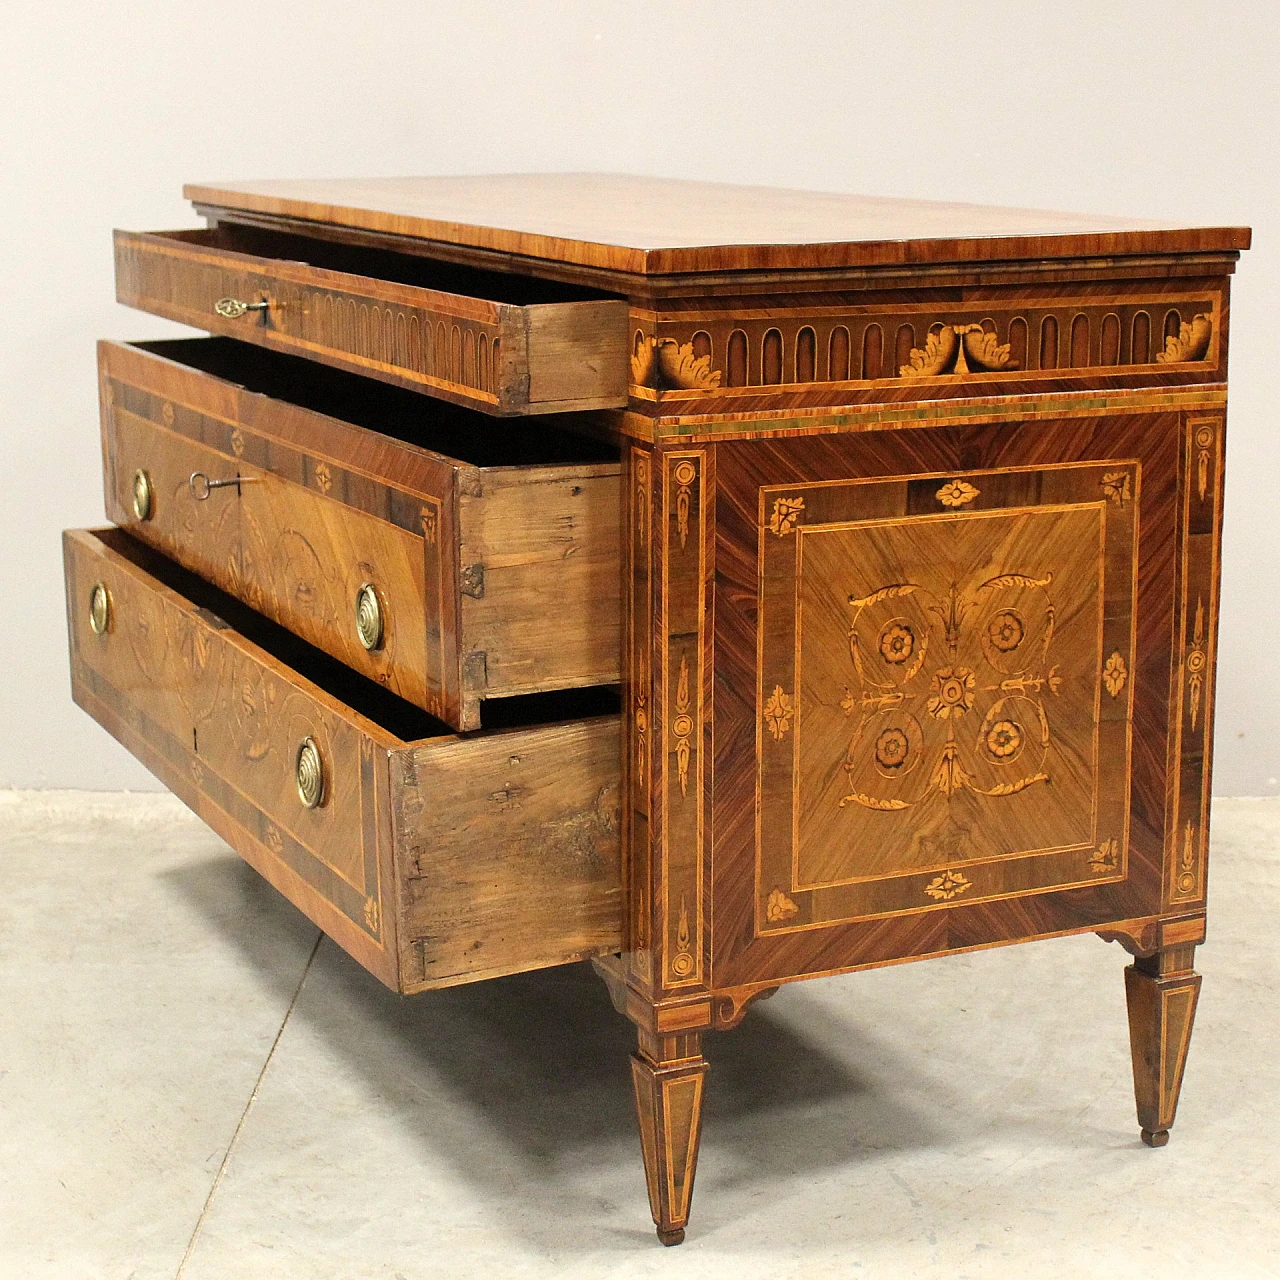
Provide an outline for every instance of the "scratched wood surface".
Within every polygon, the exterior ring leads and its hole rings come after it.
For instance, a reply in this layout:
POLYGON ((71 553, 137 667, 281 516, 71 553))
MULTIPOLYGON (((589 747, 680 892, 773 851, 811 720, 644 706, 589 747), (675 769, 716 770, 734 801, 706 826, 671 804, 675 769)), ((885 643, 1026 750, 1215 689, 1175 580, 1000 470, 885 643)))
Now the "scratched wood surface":
POLYGON ((389 713, 358 676, 323 675, 336 694, 306 676, 303 667, 320 675, 322 662, 285 662, 248 635, 276 646, 268 627, 244 611, 233 614, 235 625, 163 581, 157 573, 217 605, 217 595, 117 530, 71 532, 64 539, 74 698, 202 816, 248 861, 346 950, 395 990, 412 991, 555 964, 617 949, 621 942, 618 828, 618 720, 610 714, 460 739, 416 708, 389 713), (314 741, 324 770, 323 799, 312 809, 302 804, 295 776, 299 746, 314 741), (100 583, 110 596, 106 631, 97 635, 89 624, 90 593, 100 583), (409 742, 392 728, 435 735, 409 742), (338 694, 358 699, 370 714, 357 710, 338 694))

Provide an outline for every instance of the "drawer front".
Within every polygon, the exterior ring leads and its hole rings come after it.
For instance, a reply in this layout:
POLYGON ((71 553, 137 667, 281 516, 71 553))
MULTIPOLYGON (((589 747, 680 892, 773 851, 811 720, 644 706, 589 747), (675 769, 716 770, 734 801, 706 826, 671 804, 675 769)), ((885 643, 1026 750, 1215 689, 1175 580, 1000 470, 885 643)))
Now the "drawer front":
POLYGON ((198 328, 300 355, 494 414, 509 415, 624 407, 627 399, 627 304, 619 299, 513 305, 218 247, 216 231, 163 233, 115 232, 117 298, 121 302, 198 328))
MULTIPOLYGON (((321 687, 236 627, 259 627, 258 638, 271 643, 266 626, 203 587, 235 623, 194 602, 200 584, 117 530, 64 534, 73 697, 273 884, 370 971, 396 990, 411 991, 552 965, 621 948, 621 897, 618 842, 619 726, 613 715, 458 739, 418 711, 402 724, 422 734, 408 741, 321 687), (305 802, 299 780, 299 753, 308 742, 316 752, 322 784, 314 807, 305 802), (95 588, 106 594, 95 616, 95 588)), ((345 697, 369 696, 347 676, 345 697)))
POLYGON ((198 367, 219 343, 205 339, 159 345, 175 358, 105 341, 99 348, 106 513, 112 521, 287 629, 458 729, 479 728, 482 699, 617 681, 619 644, 618 469, 616 462, 480 467, 233 384, 198 367), (357 627, 357 608, 367 586, 376 600, 382 633, 368 649, 357 627), (547 596, 561 602, 554 627, 547 624, 547 596), (193 474, 228 483, 206 491, 193 474), (135 504, 140 471, 146 500, 135 504))
POLYGON ((102 538, 84 531, 63 535, 73 697, 276 887, 372 972, 394 985, 397 972, 390 859, 380 840, 380 812, 388 806, 387 747, 394 741, 379 728, 293 674, 214 616, 160 583, 129 555, 128 540, 113 530, 102 538), (296 778, 297 753, 308 739, 317 744, 324 783, 322 803, 311 809, 301 799, 296 778), (107 599, 101 634, 90 619, 93 592, 100 585, 107 599))
POLYGON ((446 473, 440 494, 415 493, 353 475, 336 460, 314 450, 288 449, 283 443, 128 383, 106 378, 103 416, 106 508, 109 518, 245 603, 409 701, 447 719, 449 700, 457 705, 456 676, 450 680, 441 622, 452 632, 452 611, 443 604, 448 568, 441 560, 440 525, 452 478, 446 473), (361 602, 364 606, 366 648, 356 621, 361 602), (372 630, 368 587, 378 603, 372 630), (224 484, 209 489, 193 475, 224 484))

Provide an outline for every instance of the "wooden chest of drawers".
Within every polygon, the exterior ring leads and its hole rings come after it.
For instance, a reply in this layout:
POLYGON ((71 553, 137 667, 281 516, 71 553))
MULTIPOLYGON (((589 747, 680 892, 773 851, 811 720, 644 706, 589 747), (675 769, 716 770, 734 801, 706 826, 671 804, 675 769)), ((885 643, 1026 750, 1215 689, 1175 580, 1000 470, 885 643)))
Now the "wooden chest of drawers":
POLYGON ((563 177, 231 184, 187 189, 209 230, 116 236, 120 300, 222 336, 99 349, 107 529, 65 536, 74 697, 353 957, 402 993, 590 957, 640 1038, 632 1069, 652 1214, 665 1244, 684 1238, 700 1135, 704 1031, 729 1028, 784 981, 1087 930, 1123 942, 1139 1122, 1148 1145, 1162 1145, 1172 1124, 1200 981, 1191 964, 1204 924, 1230 276, 1248 231, 583 175, 563 177))

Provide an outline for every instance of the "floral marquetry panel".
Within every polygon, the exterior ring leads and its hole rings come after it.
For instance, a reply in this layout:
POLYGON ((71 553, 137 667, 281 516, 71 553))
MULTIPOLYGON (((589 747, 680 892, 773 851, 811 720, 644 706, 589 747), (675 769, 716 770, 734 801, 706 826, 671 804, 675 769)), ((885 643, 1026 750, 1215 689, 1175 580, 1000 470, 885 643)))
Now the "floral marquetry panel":
POLYGON ((787 500, 803 499, 802 517, 785 538, 771 528, 772 507, 783 491, 762 490, 760 518, 760 719, 757 913, 760 930, 784 930, 881 915, 942 910, 950 906, 1124 878, 1127 832, 1130 723, 1128 687, 1116 681, 1116 663, 1132 665, 1138 464, 1129 462, 816 485, 785 490, 787 500), (776 911, 778 893, 796 906, 789 914, 776 911))

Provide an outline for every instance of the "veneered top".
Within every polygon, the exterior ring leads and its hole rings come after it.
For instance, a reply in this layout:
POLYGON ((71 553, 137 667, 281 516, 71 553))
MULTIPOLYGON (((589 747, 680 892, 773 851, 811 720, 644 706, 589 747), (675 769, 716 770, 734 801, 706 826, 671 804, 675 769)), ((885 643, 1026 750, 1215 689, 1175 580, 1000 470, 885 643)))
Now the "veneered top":
POLYGON ((320 222, 610 270, 653 275, 688 272, 802 269, 1150 254, 1222 252, 1249 248, 1248 227, 1185 227, 1149 220, 604 174, 533 174, 450 177, 268 181, 190 184, 183 191, 195 203, 320 222))

